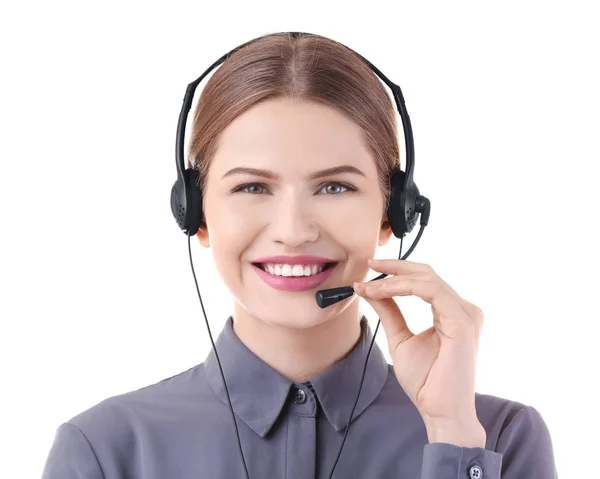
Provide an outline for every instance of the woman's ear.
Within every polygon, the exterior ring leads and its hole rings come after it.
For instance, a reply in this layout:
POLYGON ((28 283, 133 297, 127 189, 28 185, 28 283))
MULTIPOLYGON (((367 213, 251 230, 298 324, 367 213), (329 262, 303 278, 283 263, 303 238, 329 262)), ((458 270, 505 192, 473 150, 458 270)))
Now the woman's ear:
POLYGON ((208 248, 210 247, 210 240, 209 235, 208 228, 204 219, 203 219, 196 234, 196 235, 200 242, 203 247, 208 248))
POLYGON ((392 230, 388 220, 387 216, 386 216, 383 222, 382 222, 379 235, 378 246, 383 246, 387 244, 392 234, 392 230))

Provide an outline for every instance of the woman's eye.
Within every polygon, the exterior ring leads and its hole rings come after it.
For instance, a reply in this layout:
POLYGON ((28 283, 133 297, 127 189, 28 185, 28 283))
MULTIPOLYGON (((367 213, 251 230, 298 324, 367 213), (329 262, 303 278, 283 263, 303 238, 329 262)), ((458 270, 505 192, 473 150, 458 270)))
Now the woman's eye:
MULTIPOLYGON (((344 188, 347 190, 351 189, 347 186, 340 183, 334 182, 330 182, 323 186, 323 188, 327 188, 328 186, 332 186, 332 185, 339 188, 339 187, 344 188)), ((334 191, 334 194, 338 194, 341 192, 335 193, 334 191)), ((331 191, 330 189, 329 191, 331 191)))
MULTIPOLYGON (((249 188, 252 187, 266 188, 266 185, 262 183, 250 183, 244 184, 239 186, 233 190, 233 192, 244 191, 253 194, 249 188)), ((337 182, 329 182, 320 187, 320 192, 325 188, 332 185, 338 188, 340 187, 352 191, 356 191, 356 189, 352 186, 337 182)), ((334 196, 340 193, 339 191, 337 192, 334 191, 334 196)), ((256 190, 253 191, 256 192, 256 190)))
POLYGON ((249 187, 257 186, 259 187, 263 187, 266 185, 257 183, 251 183, 253 184, 248 184, 242 185, 234 189, 233 192, 242 191, 250 192, 248 190, 249 187))

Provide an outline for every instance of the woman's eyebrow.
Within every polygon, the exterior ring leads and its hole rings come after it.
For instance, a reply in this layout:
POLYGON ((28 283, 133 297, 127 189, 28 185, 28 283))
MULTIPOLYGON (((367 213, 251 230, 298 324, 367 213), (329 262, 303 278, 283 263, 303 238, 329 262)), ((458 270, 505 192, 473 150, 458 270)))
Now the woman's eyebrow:
MULTIPOLYGON (((327 176, 343 173, 352 173, 366 177, 366 175, 359 169, 351 165, 341 165, 314 172, 307 176, 306 180, 312 180, 327 176)), ((236 167, 224 174, 222 178, 238 174, 249 174, 277 181, 281 179, 279 175, 271 170, 265 169, 260 169, 249 167, 236 167)))

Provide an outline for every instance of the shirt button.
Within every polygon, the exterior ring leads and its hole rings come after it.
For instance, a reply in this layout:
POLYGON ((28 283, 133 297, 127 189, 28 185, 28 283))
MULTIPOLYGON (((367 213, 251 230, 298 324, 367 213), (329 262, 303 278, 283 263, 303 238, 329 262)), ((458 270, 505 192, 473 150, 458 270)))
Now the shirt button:
POLYGON ((469 471, 470 479, 482 479, 483 477, 483 472, 481 468, 476 465, 471 467, 469 471))
POLYGON ((297 404, 302 404, 306 402, 306 394, 304 390, 300 388, 297 388, 295 393, 294 402, 297 404))

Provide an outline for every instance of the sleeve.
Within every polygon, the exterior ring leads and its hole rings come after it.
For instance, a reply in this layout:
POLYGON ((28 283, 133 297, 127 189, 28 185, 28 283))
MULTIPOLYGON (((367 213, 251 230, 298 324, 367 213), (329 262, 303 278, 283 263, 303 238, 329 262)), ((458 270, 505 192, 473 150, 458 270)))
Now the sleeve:
POLYGON ((105 479, 98 460, 90 444, 85 436, 77 427, 67 422, 60 425, 56 432, 53 442, 42 473, 42 479, 105 479))
POLYGON ((533 406, 524 406, 516 414, 500 434, 497 442, 496 451, 480 448, 460 447, 445 443, 427 443, 424 447, 421 479, 523 479, 558 479, 555 463, 552 443, 549 431, 540 413, 533 406))

